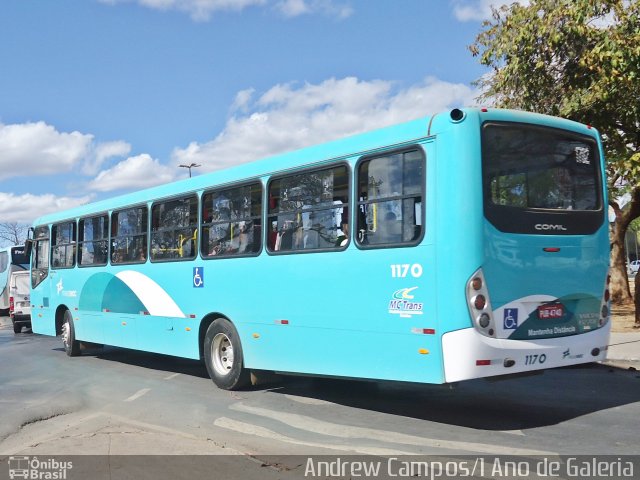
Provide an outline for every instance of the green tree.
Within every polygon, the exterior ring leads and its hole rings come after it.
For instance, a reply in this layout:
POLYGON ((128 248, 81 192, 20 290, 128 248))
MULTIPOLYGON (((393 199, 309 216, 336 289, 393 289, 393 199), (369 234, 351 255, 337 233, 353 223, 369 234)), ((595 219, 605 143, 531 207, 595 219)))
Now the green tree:
POLYGON ((630 223, 640 215, 640 0, 531 0, 527 5, 514 4, 493 10, 492 19, 486 21, 470 49, 483 65, 490 67, 492 71, 476 82, 484 91, 479 99, 499 107, 528 110, 567 118, 595 126, 602 135, 607 163, 609 204, 617 215, 611 229, 612 301, 619 303, 631 302, 625 264, 624 236, 630 223), (628 200, 622 207, 620 198, 628 200))

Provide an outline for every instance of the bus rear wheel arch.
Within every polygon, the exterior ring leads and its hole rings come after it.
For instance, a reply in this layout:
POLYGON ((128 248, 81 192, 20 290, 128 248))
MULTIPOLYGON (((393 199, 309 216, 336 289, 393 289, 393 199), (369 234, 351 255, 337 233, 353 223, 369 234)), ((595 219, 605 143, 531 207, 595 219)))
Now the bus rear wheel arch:
POLYGON ((218 388, 229 390, 238 390, 250 384, 250 371, 244 367, 243 351, 239 336, 233 324, 225 318, 217 318, 208 327, 204 338, 203 353, 206 366, 209 375, 218 388))

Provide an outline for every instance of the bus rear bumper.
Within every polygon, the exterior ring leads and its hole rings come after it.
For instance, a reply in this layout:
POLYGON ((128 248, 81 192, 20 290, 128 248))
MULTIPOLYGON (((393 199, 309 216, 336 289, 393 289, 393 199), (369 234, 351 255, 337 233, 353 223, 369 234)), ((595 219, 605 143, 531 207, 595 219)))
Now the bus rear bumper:
POLYGON ((442 338, 445 379, 447 383, 477 378, 525 372, 605 360, 609 341, 611 321, 606 326, 592 332, 569 336, 535 340, 515 340, 491 338, 480 334, 474 328, 470 328, 446 333, 442 338))

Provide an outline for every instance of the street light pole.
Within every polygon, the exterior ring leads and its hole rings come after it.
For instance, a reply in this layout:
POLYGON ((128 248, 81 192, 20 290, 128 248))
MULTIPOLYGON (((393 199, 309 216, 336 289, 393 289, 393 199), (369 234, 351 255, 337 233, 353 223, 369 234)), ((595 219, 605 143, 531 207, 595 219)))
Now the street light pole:
POLYGON ((200 164, 192 163, 188 165, 184 164, 180 164, 179 167, 186 168, 189 170, 189 178, 193 177, 192 176, 191 168, 196 168, 201 166, 200 164))

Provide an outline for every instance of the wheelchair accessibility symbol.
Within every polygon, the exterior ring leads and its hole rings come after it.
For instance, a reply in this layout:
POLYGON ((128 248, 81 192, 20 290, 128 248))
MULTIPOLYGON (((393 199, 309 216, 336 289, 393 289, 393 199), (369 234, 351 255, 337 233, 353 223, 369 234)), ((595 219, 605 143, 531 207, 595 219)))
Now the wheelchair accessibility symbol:
POLYGON ((193 287, 196 288, 202 288, 204 285, 204 268, 202 267, 194 267, 193 270, 193 287))
POLYGON ((518 309, 514 308, 505 308, 504 311, 504 329, 516 329, 518 326, 518 309))

